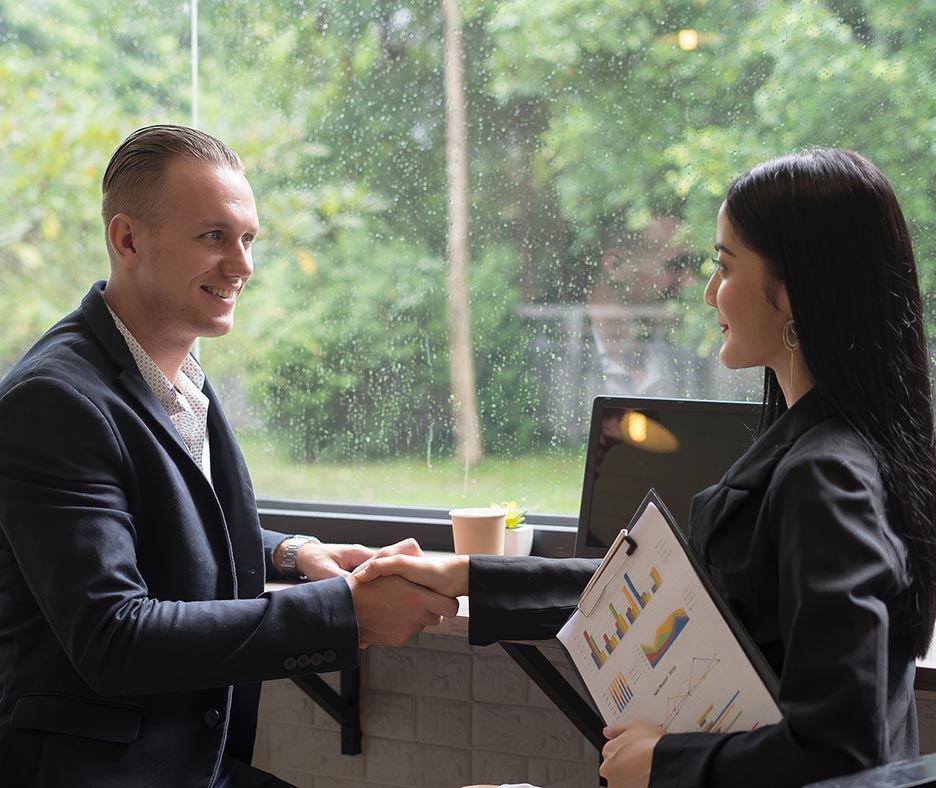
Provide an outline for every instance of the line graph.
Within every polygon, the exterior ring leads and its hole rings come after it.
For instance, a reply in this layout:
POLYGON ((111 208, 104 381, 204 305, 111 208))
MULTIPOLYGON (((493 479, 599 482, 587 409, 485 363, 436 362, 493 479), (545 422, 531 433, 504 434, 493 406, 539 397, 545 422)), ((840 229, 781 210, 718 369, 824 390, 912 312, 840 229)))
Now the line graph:
POLYGON ((692 698, 697 689, 719 664, 721 660, 715 657, 692 657, 690 661, 688 679, 681 683, 679 692, 668 696, 667 703, 666 716, 662 723, 664 728, 668 728, 679 715, 688 701, 692 698))

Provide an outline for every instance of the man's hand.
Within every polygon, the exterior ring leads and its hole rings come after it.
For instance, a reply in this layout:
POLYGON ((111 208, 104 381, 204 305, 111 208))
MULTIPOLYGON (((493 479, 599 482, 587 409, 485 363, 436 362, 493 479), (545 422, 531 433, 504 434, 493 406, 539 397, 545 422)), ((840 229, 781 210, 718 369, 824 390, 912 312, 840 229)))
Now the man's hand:
POLYGON ((307 542, 300 547, 296 557, 296 566, 300 573, 311 580, 318 580, 341 575, 346 575, 366 561, 374 557, 401 555, 419 556, 423 553, 416 540, 410 538, 376 551, 358 544, 330 544, 307 542))
POLYGON ((469 557, 464 555, 436 556, 431 557, 398 554, 384 557, 378 555, 360 566, 354 573, 354 577, 363 583, 370 582, 377 578, 398 575, 416 584, 423 586, 447 597, 454 597, 468 594, 469 557))
POLYGON ((651 769, 653 750, 657 742, 664 733, 663 728, 646 722, 639 722, 605 728, 603 732, 608 741, 602 751, 603 761, 599 769, 599 774, 608 780, 609 788, 647 788, 651 769))
MULTIPOLYGON (((359 626, 359 638, 362 649, 370 645, 381 646, 400 646, 413 635, 421 631, 427 626, 440 624, 442 616, 455 616, 458 610, 457 600, 442 595, 397 576, 380 577, 364 584, 354 574, 345 576, 352 594, 359 626)), ((380 560, 395 560, 399 556, 380 560)))

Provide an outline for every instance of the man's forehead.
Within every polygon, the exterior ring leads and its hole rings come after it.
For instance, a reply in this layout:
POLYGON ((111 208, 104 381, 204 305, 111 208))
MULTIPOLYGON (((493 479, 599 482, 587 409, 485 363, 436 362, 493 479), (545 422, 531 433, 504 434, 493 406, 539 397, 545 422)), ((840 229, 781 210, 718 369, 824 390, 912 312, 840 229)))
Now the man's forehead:
POLYGON ((187 210, 200 215, 207 221, 210 215, 219 214, 216 219, 221 221, 228 212, 240 213, 245 211, 255 216, 256 210, 253 192, 244 174, 232 168, 195 160, 182 160, 167 169, 162 191, 172 204, 185 206, 187 210))
POLYGON ((193 181, 197 182, 218 181, 233 183, 243 183, 249 187, 245 172, 224 163, 186 157, 175 157, 166 164, 164 172, 164 180, 173 181, 193 181))

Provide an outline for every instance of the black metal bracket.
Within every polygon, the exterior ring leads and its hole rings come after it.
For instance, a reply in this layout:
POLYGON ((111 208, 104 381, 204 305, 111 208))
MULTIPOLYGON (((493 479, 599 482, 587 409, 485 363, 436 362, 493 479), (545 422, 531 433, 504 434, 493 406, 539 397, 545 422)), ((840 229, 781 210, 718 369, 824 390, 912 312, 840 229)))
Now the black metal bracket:
POLYGON ((341 725, 341 754, 346 755, 359 755, 362 751, 362 735, 360 719, 360 668, 352 668, 340 672, 341 692, 337 692, 318 675, 312 674, 292 677, 293 682, 334 719, 341 725))
POLYGON ((506 652, 595 748, 600 753, 605 743, 602 731, 604 724, 601 718, 588 702, 572 687, 566 679, 535 645, 507 642, 500 642, 501 646, 506 652))

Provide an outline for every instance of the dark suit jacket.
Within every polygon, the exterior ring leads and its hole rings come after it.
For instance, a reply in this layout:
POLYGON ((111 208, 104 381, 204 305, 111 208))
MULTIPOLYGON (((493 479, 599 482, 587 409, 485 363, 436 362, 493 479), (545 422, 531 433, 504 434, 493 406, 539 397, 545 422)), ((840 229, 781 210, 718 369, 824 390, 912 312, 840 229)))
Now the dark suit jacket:
POLYGON ((272 569, 271 552, 283 535, 261 531, 248 470, 215 395, 207 383, 213 488, 191 457, 167 415, 142 378, 105 305, 98 282, 76 310, 42 337, 0 384, 0 781, 4 786, 173 788, 210 785, 223 751, 250 761, 260 681, 315 670, 337 670, 357 663, 357 625, 349 589, 340 578, 264 595, 265 570, 272 569))
MULTIPOLYGON (((913 686, 914 666, 907 640, 908 575, 903 544, 892 529, 877 465, 866 443, 838 418, 828 416, 819 394, 810 392, 758 439, 717 484, 695 496, 690 517, 690 540, 718 587, 779 676, 782 722, 753 732, 732 734, 670 734, 655 747, 650 786, 794 786, 919 754, 913 686)), ((525 559, 507 562, 473 557, 470 578, 470 634, 473 642, 552 636, 570 613, 596 562, 525 559)))

